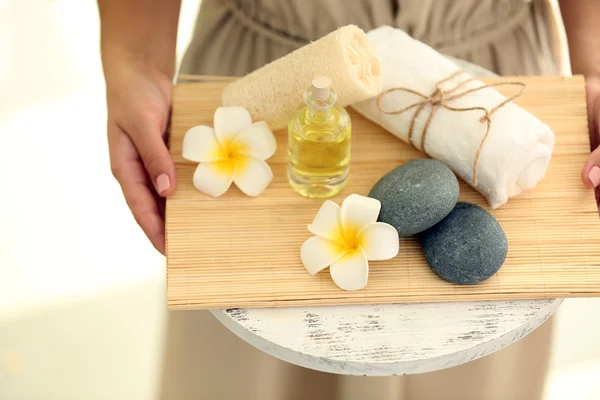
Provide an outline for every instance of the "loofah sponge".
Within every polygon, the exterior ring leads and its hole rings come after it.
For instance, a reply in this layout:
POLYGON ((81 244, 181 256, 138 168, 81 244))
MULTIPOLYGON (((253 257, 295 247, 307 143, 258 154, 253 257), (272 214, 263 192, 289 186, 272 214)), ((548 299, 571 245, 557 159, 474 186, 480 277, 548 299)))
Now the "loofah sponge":
POLYGON ((376 51, 363 30, 353 25, 348 25, 337 30, 272 62, 228 85, 223 92, 222 99, 223 106, 242 106, 250 112, 252 119, 266 121, 272 130, 278 130, 286 127, 289 120, 295 109, 303 103, 302 95, 310 85, 313 78, 318 75, 324 75, 332 79, 332 87, 337 92, 339 104, 345 106, 374 97, 379 94, 381 87, 380 63, 376 51))

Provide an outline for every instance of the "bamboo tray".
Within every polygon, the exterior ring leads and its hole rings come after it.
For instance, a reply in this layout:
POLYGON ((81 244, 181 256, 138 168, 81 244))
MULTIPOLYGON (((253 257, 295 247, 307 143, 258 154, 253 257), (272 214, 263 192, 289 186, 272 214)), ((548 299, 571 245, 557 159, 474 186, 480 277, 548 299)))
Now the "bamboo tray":
MULTIPOLYGON (((274 180, 264 193, 256 198, 245 197, 233 184, 227 193, 216 200, 197 191, 192 184, 192 176, 196 165, 181 158, 182 139, 187 129, 198 124, 212 125, 213 112, 220 104, 220 94, 227 80, 178 84, 174 91, 172 123, 171 150, 176 164, 177 190, 167 202, 166 219, 167 254, 167 296, 169 309, 199 309, 241 307, 268 307, 415 302, 557 298, 600 296, 600 222, 593 192, 583 186, 580 180, 580 170, 590 150, 583 78, 537 77, 520 79, 527 83, 527 91, 516 102, 552 127, 556 134, 556 147, 546 178, 533 190, 492 212, 506 232, 509 244, 508 256, 501 270, 486 282, 471 286, 459 286, 442 281, 429 269, 415 238, 401 239, 401 253, 393 260, 370 263, 369 286, 358 292, 344 292, 333 284, 327 269, 313 277, 306 272, 299 259, 300 245, 311 235, 306 229, 323 201, 301 198, 288 186, 286 174, 287 131, 277 132, 278 148, 276 155, 269 161, 274 173, 274 180)), ((353 121, 352 165, 349 186, 333 200, 339 204, 348 194, 355 193, 366 195, 374 183, 389 170, 406 161, 426 156, 350 110, 353 121)), ((461 181, 461 200, 476 203, 490 210, 482 196, 461 181)), ((485 82, 497 82, 504 78, 487 78, 485 82)))

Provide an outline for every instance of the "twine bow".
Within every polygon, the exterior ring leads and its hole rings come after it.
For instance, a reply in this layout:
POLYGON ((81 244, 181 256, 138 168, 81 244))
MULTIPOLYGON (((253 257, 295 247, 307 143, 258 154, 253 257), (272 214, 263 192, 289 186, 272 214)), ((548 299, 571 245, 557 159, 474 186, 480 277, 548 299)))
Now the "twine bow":
POLYGON ((435 86, 435 90, 431 95, 427 96, 409 88, 391 88, 380 93, 377 99, 377 106, 384 114, 400 114, 415 108, 417 109, 411 120, 408 133, 408 143, 418 149, 424 151, 426 135, 430 124, 437 109, 442 107, 451 111, 462 112, 467 111, 480 110, 485 114, 480 118, 480 122, 486 123, 486 130, 475 155, 473 166, 473 185, 477 187, 477 168, 481 151, 490 131, 493 114, 499 109, 521 95, 524 91, 526 87, 525 83, 516 81, 510 82, 502 82, 480 86, 456 93, 459 89, 463 87, 468 83, 477 79, 469 77, 448 90, 442 88, 443 84, 460 75, 466 73, 462 71, 458 71, 447 77, 437 82, 435 86), (507 86, 509 85, 516 85, 521 87, 519 92, 507 98, 502 102, 490 110, 480 106, 462 108, 450 106, 449 102, 486 88, 502 86, 507 86), (387 110, 381 106, 382 99, 385 95, 395 91, 401 91, 411 93, 420 97, 423 99, 403 108, 396 110, 387 110), (420 113, 424 111, 427 105, 431 105, 431 111, 424 125, 421 139, 420 148, 415 145, 412 140, 415 122, 420 113))

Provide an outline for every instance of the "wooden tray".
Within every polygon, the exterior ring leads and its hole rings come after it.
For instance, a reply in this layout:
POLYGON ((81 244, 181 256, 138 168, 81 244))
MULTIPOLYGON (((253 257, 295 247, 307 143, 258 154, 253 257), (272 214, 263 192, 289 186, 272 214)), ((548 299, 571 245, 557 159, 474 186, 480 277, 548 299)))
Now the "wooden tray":
MULTIPOLYGON (((402 239, 400 254, 392 260, 370 263, 369 283, 365 289, 355 292, 342 291, 333 284, 327 269, 313 277, 306 272, 299 259, 300 246, 311 234, 306 230, 323 201, 301 198, 288 186, 286 174, 287 131, 277 132, 278 148, 276 155, 268 161, 274 172, 274 180, 264 193, 256 198, 245 197, 234 185, 222 198, 213 199, 197 191, 191 183, 195 165, 181 158, 182 138, 187 129, 198 124, 213 125, 213 113, 220 103, 220 93, 228 81, 178 84, 174 91, 171 146, 177 173, 177 191, 167 202, 166 223, 167 251, 167 287, 168 307, 172 309, 245 307, 269 307, 378 303, 554 298, 600 296, 600 222, 593 192, 583 186, 580 180, 580 170, 590 150, 583 78, 537 77, 523 79, 529 88, 516 102, 551 126, 556 134, 556 148, 546 178, 533 190, 492 212, 505 230, 510 245, 506 262, 497 274, 486 282, 472 286, 460 286, 444 282, 429 269, 415 239, 402 239)), ((425 156, 351 110, 353 121, 353 137, 351 175, 348 187, 333 200, 339 204, 348 194, 355 193, 366 195, 374 183, 389 170, 406 161, 425 156)), ((461 181, 461 199, 490 209, 482 196, 461 181)), ((501 82, 504 78, 488 78, 486 82, 501 82)))

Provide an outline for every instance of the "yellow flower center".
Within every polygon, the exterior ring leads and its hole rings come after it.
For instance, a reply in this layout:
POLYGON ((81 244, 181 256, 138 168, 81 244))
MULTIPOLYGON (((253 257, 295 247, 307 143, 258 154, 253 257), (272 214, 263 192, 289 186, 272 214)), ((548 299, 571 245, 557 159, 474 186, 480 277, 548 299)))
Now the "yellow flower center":
POLYGON ((248 156, 242 152, 247 148, 244 144, 230 140, 228 141, 224 141, 221 145, 217 147, 215 157, 216 159, 221 160, 215 163, 218 172, 229 175, 234 173, 236 170, 240 171, 246 168, 248 156))
POLYGON ((356 250, 361 244, 358 235, 359 227, 355 225, 351 224, 346 224, 344 228, 339 229, 339 233, 335 235, 333 239, 336 243, 340 244, 345 250, 356 250))

